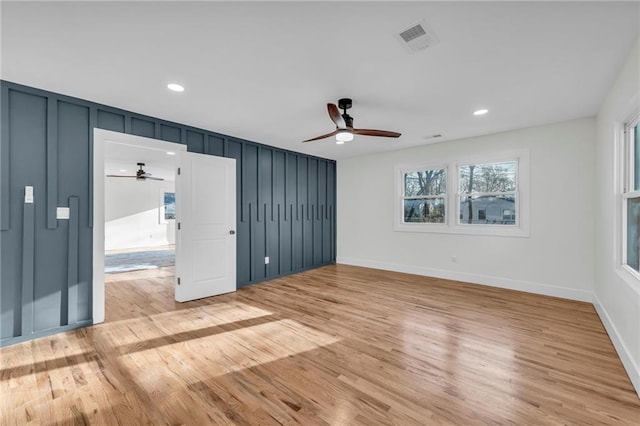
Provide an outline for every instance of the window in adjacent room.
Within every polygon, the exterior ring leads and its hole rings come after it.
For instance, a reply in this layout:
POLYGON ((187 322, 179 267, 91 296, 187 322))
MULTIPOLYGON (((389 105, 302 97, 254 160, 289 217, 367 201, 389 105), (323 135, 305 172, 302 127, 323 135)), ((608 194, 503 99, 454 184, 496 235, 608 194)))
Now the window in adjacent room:
POLYGON ((412 223, 418 223, 439 224, 446 223, 446 195, 447 177, 446 168, 422 168, 415 170, 406 170, 402 171, 402 183, 403 223, 407 224, 412 223))
POLYGON ((624 172, 624 179, 622 199, 623 201, 623 241, 625 242, 623 252, 623 263, 636 272, 640 272, 640 116, 637 117, 625 126, 624 172))
POLYGON ((171 192, 161 191, 160 206, 160 223, 165 223, 169 220, 174 220, 176 211, 175 206, 175 193, 171 192))
POLYGON ((457 204, 459 211, 459 223, 471 225, 504 225, 511 226, 516 225, 518 218, 518 162, 514 161, 489 163, 471 164, 459 166, 458 171, 458 185, 457 204))

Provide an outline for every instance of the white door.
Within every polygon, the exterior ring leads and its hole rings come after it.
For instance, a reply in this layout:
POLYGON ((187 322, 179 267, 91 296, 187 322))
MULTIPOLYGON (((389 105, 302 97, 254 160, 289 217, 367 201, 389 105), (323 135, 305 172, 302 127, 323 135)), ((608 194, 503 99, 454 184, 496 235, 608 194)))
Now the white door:
POLYGON ((187 152, 179 152, 179 173, 176 177, 176 228, 176 283, 175 300, 181 302, 236 291, 236 184, 235 159, 231 159, 187 152))

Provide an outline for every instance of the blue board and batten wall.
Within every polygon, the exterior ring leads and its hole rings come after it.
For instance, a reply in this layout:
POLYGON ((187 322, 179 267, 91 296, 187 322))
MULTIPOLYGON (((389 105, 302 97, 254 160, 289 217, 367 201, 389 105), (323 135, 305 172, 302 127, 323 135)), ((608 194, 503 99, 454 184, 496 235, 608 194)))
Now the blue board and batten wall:
POLYGON ((90 102, 1 80, 0 133, 0 345, 5 345, 92 324, 92 151, 93 127, 185 144, 188 151, 237 159, 237 283, 242 286, 335 262, 336 252, 335 224, 336 188, 336 169, 334 161, 301 154, 90 102), (56 209, 60 207, 70 207, 71 220, 56 220, 56 209), (24 203, 24 186, 34 186, 34 204, 24 203), (264 265, 265 255, 270 257, 270 264, 264 265))

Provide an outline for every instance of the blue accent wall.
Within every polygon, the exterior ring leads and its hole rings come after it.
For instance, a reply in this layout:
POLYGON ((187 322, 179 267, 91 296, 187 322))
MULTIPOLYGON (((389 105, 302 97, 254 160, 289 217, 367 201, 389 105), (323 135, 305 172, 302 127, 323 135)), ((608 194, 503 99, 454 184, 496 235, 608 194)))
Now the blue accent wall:
POLYGON ((235 158, 237 175, 237 281, 239 287, 336 262, 335 226, 336 188, 336 166, 334 161, 310 156, 103 105, 5 81, 0 81, 0 340, 2 346, 92 324, 92 148, 94 127, 185 144, 190 152, 235 158), (56 220, 57 206, 70 207, 71 220, 56 220), (34 204, 24 204, 24 186, 34 186, 34 204), (270 256, 270 264, 264 265, 264 256, 270 256))

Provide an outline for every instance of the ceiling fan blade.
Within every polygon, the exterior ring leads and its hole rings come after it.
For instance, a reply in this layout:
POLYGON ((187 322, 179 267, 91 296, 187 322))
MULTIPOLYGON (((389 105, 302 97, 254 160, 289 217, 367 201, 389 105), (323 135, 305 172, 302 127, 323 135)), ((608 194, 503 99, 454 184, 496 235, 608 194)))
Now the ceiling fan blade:
POLYGON ((359 135, 386 137, 398 138, 401 134, 401 133, 389 131, 369 129, 353 129, 353 133, 359 135))
POLYGON ((327 104, 328 113, 331 119, 336 125, 339 128, 345 128, 346 124, 342 116, 339 111, 338 107, 334 104, 330 103, 327 104))
POLYGON ((144 179, 147 179, 159 181, 163 181, 165 179, 161 178, 148 176, 145 176, 144 179))
POLYGON ((307 142, 314 141, 326 138, 332 136, 336 135, 340 129, 336 129, 335 131, 310 139, 304 141, 302 142, 307 142))
POLYGON ((108 177, 114 177, 131 178, 137 178, 137 176, 121 175, 105 175, 108 177))

